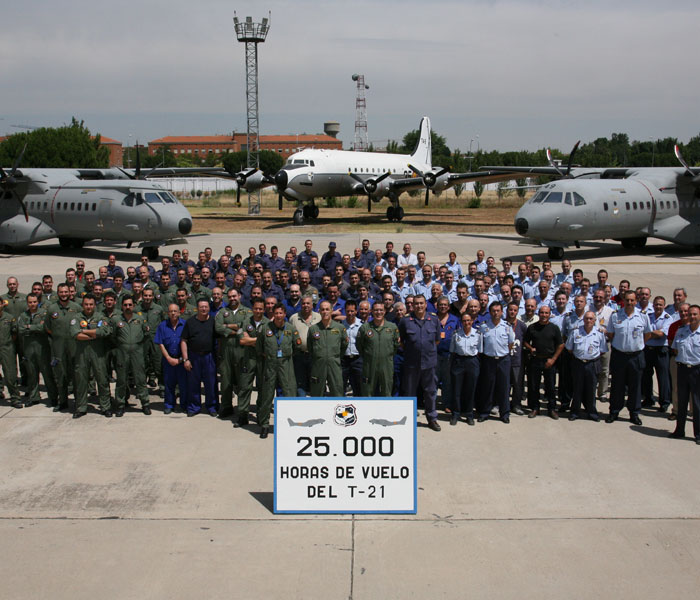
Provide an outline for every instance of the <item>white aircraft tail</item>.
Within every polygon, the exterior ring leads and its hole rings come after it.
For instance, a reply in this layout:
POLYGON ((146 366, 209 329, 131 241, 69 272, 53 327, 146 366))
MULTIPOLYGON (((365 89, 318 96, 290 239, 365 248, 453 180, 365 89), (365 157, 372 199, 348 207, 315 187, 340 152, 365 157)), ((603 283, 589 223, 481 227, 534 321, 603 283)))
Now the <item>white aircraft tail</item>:
POLYGON ((429 170, 432 166, 431 129, 429 117, 425 116, 421 120, 419 128, 419 138, 415 149, 410 158, 412 162, 427 166, 429 170))

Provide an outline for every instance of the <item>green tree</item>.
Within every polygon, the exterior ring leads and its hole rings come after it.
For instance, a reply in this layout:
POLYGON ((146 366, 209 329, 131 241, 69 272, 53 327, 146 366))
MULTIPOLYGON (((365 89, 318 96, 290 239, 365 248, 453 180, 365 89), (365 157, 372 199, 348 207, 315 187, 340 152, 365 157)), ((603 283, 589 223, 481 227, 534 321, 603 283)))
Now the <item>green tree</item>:
POLYGON ((109 149, 101 145, 100 134, 92 136, 83 121, 78 121, 74 116, 70 125, 54 128, 42 127, 29 132, 20 133, 9 136, 0 146, 0 164, 9 166, 13 164, 26 144, 26 150, 20 166, 27 168, 107 168, 109 164, 109 149))
POLYGON ((474 194, 477 199, 480 199, 481 195, 482 195, 485 188, 485 185, 480 181, 475 181, 473 185, 474 194))
MULTIPOLYGON (((259 155, 260 165, 260 169, 265 173, 274 174, 283 166, 284 160, 280 154, 276 152, 268 150, 262 150, 259 155)), ((223 157, 222 162, 225 169, 232 175, 247 168, 247 151, 236 152, 226 153, 223 157)))
MULTIPOLYGON (((442 136, 438 135, 435 131, 431 131, 431 140, 432 160, 433 166, 450 167, 451 151, 446 144, 446 139, 442 136)), ((417 129, 409 132, 403 137, 402 145, 400 148, 400 153, 410 154, 415 150, 421 132, 417 129)))

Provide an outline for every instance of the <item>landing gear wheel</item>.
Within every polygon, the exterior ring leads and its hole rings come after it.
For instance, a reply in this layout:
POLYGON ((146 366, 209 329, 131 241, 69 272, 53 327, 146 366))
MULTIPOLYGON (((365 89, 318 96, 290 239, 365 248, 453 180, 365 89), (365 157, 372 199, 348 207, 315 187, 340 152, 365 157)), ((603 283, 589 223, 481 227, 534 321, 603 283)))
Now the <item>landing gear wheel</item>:
POLYGON ((300 209, 296 209, 294 213, 293 218, 293 222, 295 226, 299 226, 303 225, 304 221, 304 210, 300 209))
POLYGON ((397 221, 401 221, 404 217, 404 209, 401 207, 397 207, 395 210, 395 218, 397 221))
POLYGON ((640 237, 637 241, 636 247, 641 249, 645 247, 647 243, 647 239, 649 238, 643 237, 641 239, 640 237))
POLYGON ((319 215, 319 207, 314 204, 309 207, 310 218, 315 219, 317 219, 319 215))
POLYGON ((552 247, 548 248, 548 257, 551 259, 561 259, 564 255, 564 249, 561 247, 552 247))
POLYGON ((303 219, 308 219, 312 218, 311 215, 311 206, 309 205, 304 205, 301 210, 302 212, 303 219))
POLYGON ((159 251, 157 247, 144 247, 142 252, 142 256, 146 256, 149 260, 157 260, 159 256, 159 251))
POLYGON ((621 245, 626 249, 640 249, 645 247, 647 242, 647 237, 641 237, 639 238, 627 238, 621 240, 621 245))
POLYGON ((395 211, 393 206, 389 206, 387 209, 386 214, 387 219, 391 222, 395 219, 394 218, 395 211))
POLYGON ((71 248, 71 238, 59 237, 59 243, 61 248, 67 249, 71 248))
POLYGON ((85 241, 86 240, 80 239, 73 239, 72 242, 72 248, 76 249, 80 249, 84 247, 85 241))

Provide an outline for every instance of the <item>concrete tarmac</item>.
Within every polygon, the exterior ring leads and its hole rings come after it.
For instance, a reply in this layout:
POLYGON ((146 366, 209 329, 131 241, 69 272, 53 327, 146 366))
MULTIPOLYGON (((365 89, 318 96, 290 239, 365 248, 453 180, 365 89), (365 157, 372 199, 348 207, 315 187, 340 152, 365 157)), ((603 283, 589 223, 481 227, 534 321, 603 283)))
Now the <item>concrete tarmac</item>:
MULTIPOLYGON (((231 423, 206 416, 163 415, 161 399, 152 397, 153 416, 147 417, 134 407, 121 419, 104 419, 94 408, 77 422, 42 405, 16 410, 0 404, 0 578, 3 598, 237 598, 616 598, 692 597, 700 587, 700 477, 697 466, 700 449, 692 440, 667 439, 674 424, 651 409, 642 411, 643 426, 632 426, 626 416, 612 424, 512 416, 510 426, 493 419, 472 428, 463 423, 434 433, 418 422, 418 515, 273 515, 273 442, 258 439, 256 427, 233 430, 231 423)), ((692 302, 700 300, 699 261, 691 252, 653 241, 643 253, 622 250, 617 242, 573 250, 566 255, 593 280, 598 269, 606 266, 613 284, 624 277, 670 299, 673 287, 684 284, 692 302)), ((369 236, 374 248, 391 239, 399 253, 405 240, 427 252, 429 262, 443 262, 452 249, 465 267, 479 248, 496 257, 533 255, 539 263, 547 254, 508 235, 386 234, 369 236)), ((0 263, 0 276, 17 275, 23 292, 44 272, 56 279, 77 257, 53 244, 40 244, 26 254, 8 257, 0 263)), ((304 237, 312 237, 316 251, 325 251, 329 236, 305 236, 302 227, 298 234, 192 236, 189 245, 192 255, 209 244, 218 255, 229 242, 241 255, 258 242, 303 248, 304 237)), ((111 250, 122 264, 136 264, 139 251, 92 245, 80 254, 90 270, 104 263, 111 250)), ((333 238, 344 253, 359 245, 362 234, 342 234, 333 238)))

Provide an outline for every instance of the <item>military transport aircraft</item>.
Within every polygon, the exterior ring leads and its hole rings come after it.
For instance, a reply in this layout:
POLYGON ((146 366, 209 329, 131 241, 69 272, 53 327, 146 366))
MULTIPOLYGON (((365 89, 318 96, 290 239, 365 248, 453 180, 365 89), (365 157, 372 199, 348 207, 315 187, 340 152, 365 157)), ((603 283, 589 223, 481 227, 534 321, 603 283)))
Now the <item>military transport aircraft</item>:
POLYGON ((572 168, 572 160, 578 146, 577 142, 571 154, 565 172, 553 161, 548 150, 550 167, 482 167, 485 171, 522 174, 558 176, 559 180, 539 186, 538 190, 517 212, 514 223, 517 233, 548 247, 548 257, 556 259, 563 257, 565 247, 573 244, 578 247, 581 240, 613 239, 621 242, 624 248, 642 248, 650 236, 700 250, 700 168, 688 166, 676 145, 675 152, 682 167, 634 168, 572 168))
POLYGON ((67 169, 19 168, 22 153, 9 172, 0 168, 0 246, 6 249, 23 247, 41 241, 57 237, 63 248, 81 248, 86 241, 96 239, 127 242, 129 248, 135 241, 151 259, 157 258, 159 246, 180 242, 192 230, 192 219, 187 209, 165 188, 146 178, 151 177, 192 174, 231 177, 228 173, 219 168, 187 169, 155 168, 142 176, 137 153, 137 166, 135 170, 117 168, 103 169, 67 169))
POLYGON ((481 171, 472 173, 452 174, 445 168, 434 170, 432 166, 430 119, 423 116, 419 128, 419 138, 414 152, 410 155, 373 152, 359 152, 335 150, 306 149, 290 156, 284 166, 275 175, 264 175, 253 170, 240 174, 239 185, 248 191, 276 184, 279 200, 279 210, 283 208, 283 198, 298 203, 293 218, 295 224, 301 225, 305 218, 316 219, 320 209, 315 203, 315 198, 345 196, 360 194, 367 195, 367 212, 371 212, 372 203, 387 197, 391 204, 385 213, 389 221, 402 221, 405 210, 400 206, 399 197, 402 192, 425 188, 425 204, 427 205, 431 189, 436 194, 461 182, 480 180, 486 183, 512 178, 500 172, 492 173, 481 171))

